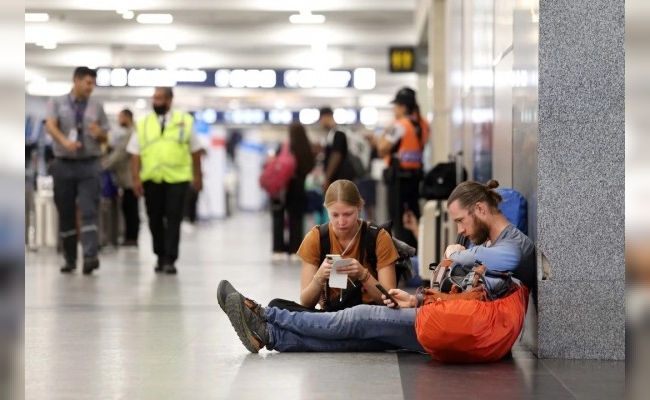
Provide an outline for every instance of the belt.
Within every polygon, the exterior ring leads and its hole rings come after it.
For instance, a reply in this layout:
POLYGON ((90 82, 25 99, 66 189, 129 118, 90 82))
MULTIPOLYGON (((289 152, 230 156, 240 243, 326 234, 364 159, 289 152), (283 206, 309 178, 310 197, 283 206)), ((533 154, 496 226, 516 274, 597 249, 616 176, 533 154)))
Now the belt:
POLYGON ((75 158, 57 157, 57 159, 63 162, 70 163, 78 163, 92 161, 99 159, 99 157, 76 158, 75 158))

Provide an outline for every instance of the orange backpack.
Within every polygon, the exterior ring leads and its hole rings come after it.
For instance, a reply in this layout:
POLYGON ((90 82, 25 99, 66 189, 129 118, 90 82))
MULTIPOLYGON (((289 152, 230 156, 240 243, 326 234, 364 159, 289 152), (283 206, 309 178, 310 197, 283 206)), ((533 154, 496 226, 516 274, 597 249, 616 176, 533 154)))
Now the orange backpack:
POLYGON ((504 296, 492 301, 489 292, 482 281, 485 277, 485 266, 472 267, 472 274, 450 286, 445 284, 445 280, 450 280, 450 271, 442 271, 453 264, 446 259, 436 268, 432 282, 436 289, 425 289, 423 293, 424 305, 417 311, 415 328, 418 340, 429 354, 438 361, 452 363, 468 363, 496 361, 502 358, 509 352, 519 336, 522 329, 527 308, 529 289, 517 281, 510 278, 504 296))

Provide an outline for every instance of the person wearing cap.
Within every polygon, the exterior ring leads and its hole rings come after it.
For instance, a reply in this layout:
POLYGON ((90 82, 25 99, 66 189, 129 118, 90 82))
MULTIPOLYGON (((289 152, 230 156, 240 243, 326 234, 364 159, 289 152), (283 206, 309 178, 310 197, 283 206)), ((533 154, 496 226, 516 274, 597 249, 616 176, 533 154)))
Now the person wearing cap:
POLYGON ((420 218, 419 197, 419 186, 423 175, 422 171, 423 151, 429 135, 429 126, 420 115, 415 92, 412 88, 404 87, 399 90, 392 102, 395 120, 392 126, 377 140, 376 144, 378 155, 385 158, 387 167, 384 173, 384 180, 388 187, 388 213, 393 222, 394 236, 414 247, 417 247, 417 238, 407 229, 403 225, 403 220, 402 216, 405 211, 412 211, 416 218, 420 218))

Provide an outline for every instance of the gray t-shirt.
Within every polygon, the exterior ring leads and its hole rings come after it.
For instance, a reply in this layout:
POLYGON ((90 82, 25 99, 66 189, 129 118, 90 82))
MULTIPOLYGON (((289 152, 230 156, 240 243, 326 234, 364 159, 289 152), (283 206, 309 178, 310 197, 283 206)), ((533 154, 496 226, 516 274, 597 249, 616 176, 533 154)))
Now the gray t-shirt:
POLYGON ((95 138, 90 135, 90 124, 96 121, 100 128, 106 132, 109 130, 109 124, 102 103, 89 97, 85 103, 76 103, 70 93, 62 96, 52 98, 48 101, 46 109, 46 119, 56 119, 58 126, 62 133, 72 140, 76 127, 75 110, 83 111, 83 131, 80 136, 82 141, 82 147, 75 152, 70 152, 54 139, 52 147, 55 157, 73 158, 88 158, 101 156, 101 149, 100 144, 95 138))
POLYGON ((536 288, 536 260, 534 243, 524 234, 513 225, 511 223, 502 231, 495 241, 489 247, 484 245, 474 246, 468 249, 451 253, 450 258, 464 265, 472 265, 477 259, 490 270, 499 271, 508 271, 513 272, 513 276, 518 279, 534 292, 536 288))

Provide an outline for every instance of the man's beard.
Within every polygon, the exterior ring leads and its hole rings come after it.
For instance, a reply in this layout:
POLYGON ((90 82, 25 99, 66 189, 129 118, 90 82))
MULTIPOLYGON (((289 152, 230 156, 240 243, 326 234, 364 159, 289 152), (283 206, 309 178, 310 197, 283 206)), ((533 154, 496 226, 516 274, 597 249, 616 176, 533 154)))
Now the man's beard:
POLYGON ((474 225, 474 230, 475 232, 471 235, 470 239, 474 245, 481 245, 485 243, 489 238, 489 228, 486 223, 476 217, 476 215, 472 214, 474 225))

